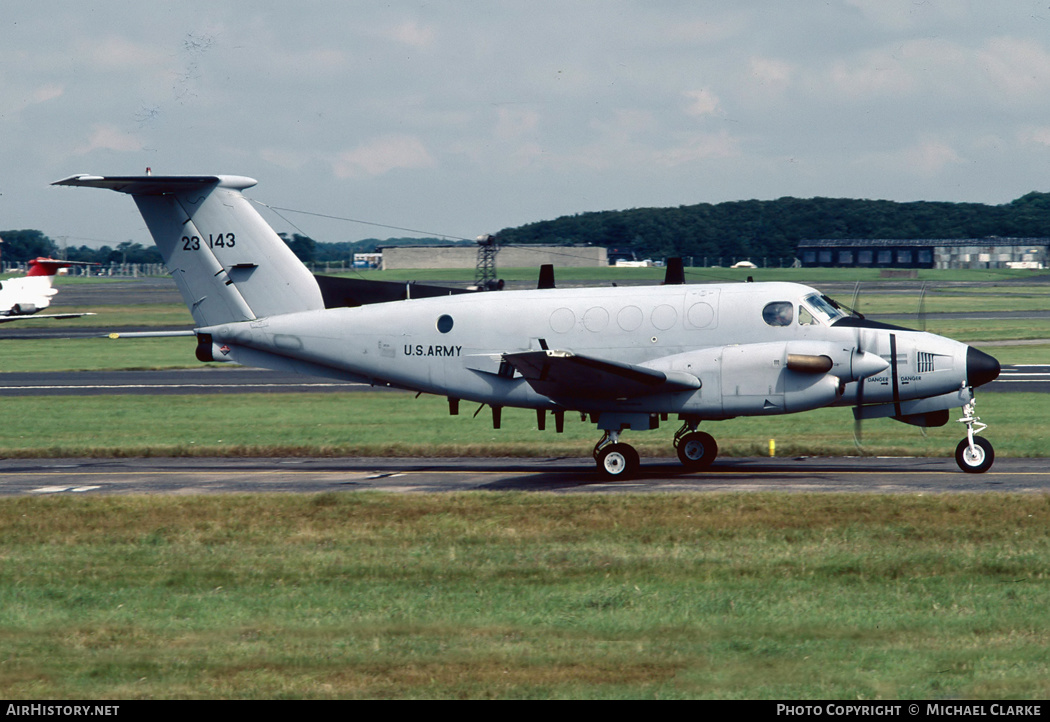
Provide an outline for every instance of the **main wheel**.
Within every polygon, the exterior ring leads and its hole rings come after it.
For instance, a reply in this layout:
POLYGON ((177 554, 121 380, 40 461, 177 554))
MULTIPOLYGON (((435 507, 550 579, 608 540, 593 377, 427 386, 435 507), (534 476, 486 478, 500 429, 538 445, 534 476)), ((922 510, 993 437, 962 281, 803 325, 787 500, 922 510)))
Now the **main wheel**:
POLYGON ((712 436, 704 432, 691 432, 682 437, 676 447, 678 458, 684 466, 691 470, 698 470, 710 466, 717 454, 717 444, 712 436))
POLYGON ((973 473, 982 473, 986 471, 992 466, 994 459, 994 451, 991 443, 983 437, 974 436, 974 447, 971 451, 969 440, 964 438, 957 446, 955 456, 958 465, 964 472, 973 473))
POLYGON ((617 443, 602 447, 596 458, 598 471, 608 480, 621 480, 630 478, 636 474, 640 466, 640 460, 637 451, 628 444, 617 443))

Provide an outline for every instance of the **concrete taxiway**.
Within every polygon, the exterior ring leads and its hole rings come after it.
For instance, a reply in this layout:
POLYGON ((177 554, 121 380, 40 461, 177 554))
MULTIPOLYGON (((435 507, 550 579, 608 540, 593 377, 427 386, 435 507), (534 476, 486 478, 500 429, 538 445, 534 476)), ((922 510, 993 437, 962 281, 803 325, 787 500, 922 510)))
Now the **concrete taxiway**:
POLYGON ((565 493, 753 492, 894 493, 925 494, 1002 492, 1040 494, 1050 493, 1050 468, 1045 459, 998 459, 990 472, 970 475, 959 471, 952 458, 801 457, 797 458, 724 458, 703 473, 686 473, 675 459, 644 459, 640 476, 629 481, 607 482, 598 475, 592 460, 585 458, 520 459, 516 458, 440 459, 375 458, 289 458, 0 459, 0 496, 149 494, 294 493, 347 493, 361 491, 424 493, 475 491, 512 491, 565 493))

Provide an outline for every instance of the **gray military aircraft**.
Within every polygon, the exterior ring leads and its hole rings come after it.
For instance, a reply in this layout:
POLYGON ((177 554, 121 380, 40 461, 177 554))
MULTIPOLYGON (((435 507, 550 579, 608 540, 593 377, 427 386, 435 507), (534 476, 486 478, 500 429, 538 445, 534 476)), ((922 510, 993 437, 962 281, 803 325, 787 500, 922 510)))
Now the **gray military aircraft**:
POLYGON ((673 438, 679 460, 691 471, 709 467, 718 452, 713 437, 696 429, 700 422, 741 416, 789 414, 829 406, 852 406, 856 419, 887 417, 923 427, 946 424, 951 408, 962 407, 967 433, 955 451, 959 467, 966 472, 985 472, 995 459, 991 443, 976 434, 986 428, 976 415, 973 389, 996 378, 1001 368, 996 358, 945 337, 866 320, 811 287, 792 283, 751 283, 560 289, 549 281, 537 289, 474 294, 431 289, 420 299, 406 286, 397 295, 340 303, 337 290, 313 277, 241 193, 257 181, 242 176, 74 176, 57 181, 55 185, 106 188, 132 195, 194 319, 198 358, 339 378, 446 396, 453 415, 462 399, 489 405, 498 429, 502 407, 535 408, 541 430, 549 412, 561 432, 566 412, 578 412, 605 432, 593 450, 599 472, 610 479, 626 479, 639 470, 639 454, 621 439, 624 431, 652 430, 674 413, 683 424, 673 438))

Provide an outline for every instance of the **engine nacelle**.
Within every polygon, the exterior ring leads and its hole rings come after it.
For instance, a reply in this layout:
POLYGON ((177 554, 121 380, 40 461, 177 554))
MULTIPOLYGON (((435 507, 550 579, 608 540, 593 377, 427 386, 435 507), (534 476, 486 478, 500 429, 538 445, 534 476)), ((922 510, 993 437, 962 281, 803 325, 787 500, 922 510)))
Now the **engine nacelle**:
POLYGON ((841 382, 833 370, 846 362, 832 357, 828 348, 814 348, 796 349, 789 343, 778 342, 722 347, 721 352, 721 382, 723 411, 727 416, 790 413, 818 408, 832 404, 838 397, 841 382), (817 349, 826 353, 811 353, 817 349), (803 354, 795 351, 809 351, 803 354))

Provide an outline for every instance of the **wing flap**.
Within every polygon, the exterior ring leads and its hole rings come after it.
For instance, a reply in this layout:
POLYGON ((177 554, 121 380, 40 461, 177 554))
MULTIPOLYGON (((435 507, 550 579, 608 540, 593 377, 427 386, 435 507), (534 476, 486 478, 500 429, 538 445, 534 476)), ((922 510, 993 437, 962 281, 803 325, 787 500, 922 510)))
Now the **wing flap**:
POLYGON ((700 389, 701 384, 699 379, 689 374, 678 372, 666 372, 641 366, 606 360, 559 350, 540 350, 504 354, 503 359, 517 370, 536 391, 551 398, 615 399, 700 389))

